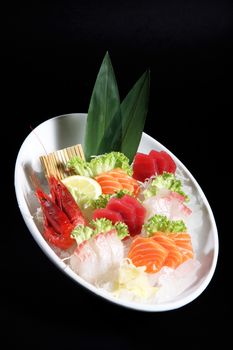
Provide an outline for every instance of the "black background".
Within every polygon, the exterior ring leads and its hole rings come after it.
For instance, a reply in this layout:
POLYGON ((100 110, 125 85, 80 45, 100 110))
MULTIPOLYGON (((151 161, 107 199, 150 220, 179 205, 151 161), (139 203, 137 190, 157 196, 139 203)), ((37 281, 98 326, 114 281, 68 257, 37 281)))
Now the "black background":
POLYGON ((222 346, 230 342, 232 292, 226 282, 232 272, 229 267, 231 263, 229 244, 231 238, 230 207, 227 200, 230 196, 232 178, 230 170, 232 159, 229 149, 232 137, 229 123, 232 113, 233 1, 170 1, 138 2, 118 1, 117 5, 112 1, 77 1, 70 2, 53 1, 9 2, 8 7, 2 11, 3 19, 1 54, 2 116, 6 122, 1 129, 5 157, 2 164, 4 201, 7 209, 2 216, 3 226, 1 233, 3 237, 1 267, 3 277, 1 305, 1 317, 4 325, 3 336, 7 344, 39 349, 52 347, 85 349, 89 348, 116 349, 151 346, 155 348, 160 344, 194 349, 210 346, 221 340, 222 346), (163 313, 144 313, 121 308, 93 296, 62 274, 44 255, 31 237, 18 210, 13 187, 14 164, 20 145, 30 131, 30 124, 34 127, 48 118, 67 113, 87 111, 93 85, 101 62, 107 49, 112 60, 122 98, 147 67, 151 69, 151 92, 149 113, 144 130, 170 149, 188 167, 202 187, 213 209, 219 231, 220 253, 216 272, 207 289, 192 303, 180 309, 163 313))

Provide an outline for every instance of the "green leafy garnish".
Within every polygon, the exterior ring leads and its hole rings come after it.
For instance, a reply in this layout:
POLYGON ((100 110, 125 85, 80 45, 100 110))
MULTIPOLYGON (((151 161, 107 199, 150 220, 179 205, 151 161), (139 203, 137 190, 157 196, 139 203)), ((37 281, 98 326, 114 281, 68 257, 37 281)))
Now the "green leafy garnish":
POLYGON ((150 74, 147 70, 135 84, 120 105, 119 94, 114 72, 108 53, 107 52, 100 68, 93 91, 89 106, 84 143, 84 151, 87 161, 93 155, 99 155, 107 152, 116 151, 122 152, 128 157, 131 163, 137 150, 142 134, 148 109, 150 82, 150 74))
POLYGON ((76 156, 72 158, 71 158, 66 165, 67 169, 71 170, 76 174, 89 177, 94 177, 92 170, 89 163, 77 156, 76 156))
POLYGON ((94 230, 91 228, 87 226, 81 225, 79 225, 72 231, 71 236, 76 240, 77 244, 79 244, 86 240, 90 239, 94 234, 94 230))
POLYGON ((114 192, 116 193, 112 196, 118 198, 122 198, 123 196, 127 194, 127 195, 131 195, 132 197, 132 194, 129 190, 125 189, 121 189, 123 190, 120 190, 116 192, 114 192))
POLYGON ((125 223, 121 222, 117 222, 114 224, 109 220, 105 218, 99 218, 101 219, 92 220, 90 223, 94 228, 96 234, 101 233, 106 233, 114 229, 117 231, 117 234, 120 239, 122 239, 129 235, 128 227, 125 223))
POLYGON ((129 164, 129 160, 123 153, 117 152, 112 152, 104 154, 94 157, 89 163, 83 160, 76 156, 71 159, 67 164, 67 168, 73 170, 77 174, 84 176, 94 177, 102 173, 110 171, 116 168, 120 168, 126 171, 128 175, 132 175, 132 168, 129 164))
POLYGON ((92 200, 91 205, 92 208, 95 209, 105 208, 107 206, 108 202, 112 196, 113 195, 107 194, 103 194, 99 196, 96 200, 92 200))
POLYGON ((97 209, 104 208, 106 207, 110 199, 114 197, 115 198, 121 198, 125 195, 132 195, 132 193, 125 189, 123 189, 118 191, 113 194, 104 194, 100 195, 97 199, 91 201, 91 206, 93 209, 97 209))
POLYGON ((115 168, 121 168, 121 169, 126 171, 128 175, 132 175, 132 168, 129 164, 129 159, 123 153, 119 152, 111 152, 109 153, 103 154, 95 157, 91 160, 90 165, 91 168, 94 175, 95 176, 105 172, 107 172, 115 168))
POLYGON ((153 236, 154 233, 159 232, 169 233, 174 232, 186 232, 187 228, 184 222, 185 221, 179 220, 176 221, 170 220, 165 216, 161 215, 155 215, 149 219, 147 223, 143 226, 145 230, 148 234, 148 236, 153 236))
POLYGON ((127 225, 122 222, 118 222, 114 224, 109 220, 105 218, 101 218, 99 219, 93 220, 89 223, 92 227, 85 226, 83 225, 79 225, 72 231, 71 236, 76 240, 77 244, 79 244, 86 240, 88 240, 92 237, 100 233, 106 233, 114 229, 115 229, 119 238, 120 239, 124 239, 127 235, 128 237, 129 233, 127 225))
POLYGON ((159 175, 155 177, 155 178, 148 187, 143 193, 146 199, 157 194, 160 189, 167 189, 174 192, 178 193, 183 196, 185 197, 185 201, 189 201, 189 197, 183 192, 182 188, 182 184, 180 180, 176 179, 175 175, 171 173, 164 172, 162 175, 159 175))
POLYGON ((118 236, 121 240, 128 236, 129 236, 128 226, 125 223, 121 222, 116 222, 114 225, 115 228, 117 232, 118 236))
POLYGON ((111 231, 114 227, 113 223, 109 220, 105 218, 99 218, 101 219, 92 220, 90 223, 91 226, 93 227, 96 234, 103 233, 105 233, 111 231))

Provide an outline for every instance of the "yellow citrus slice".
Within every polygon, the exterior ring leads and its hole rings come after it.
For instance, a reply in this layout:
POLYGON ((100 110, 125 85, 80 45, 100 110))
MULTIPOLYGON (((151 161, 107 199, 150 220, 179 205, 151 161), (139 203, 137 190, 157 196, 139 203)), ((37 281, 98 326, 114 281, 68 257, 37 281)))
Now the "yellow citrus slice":
POLYGON ((68 189, 80 207, 84 208, 88 205, 88 201, 95 199, 96 199, 102 194, 102 190, 101 187, 98 182, 93 179, 89 177, 77 175, 73 175, 63 179, 62 181, 64 184, 68 189))

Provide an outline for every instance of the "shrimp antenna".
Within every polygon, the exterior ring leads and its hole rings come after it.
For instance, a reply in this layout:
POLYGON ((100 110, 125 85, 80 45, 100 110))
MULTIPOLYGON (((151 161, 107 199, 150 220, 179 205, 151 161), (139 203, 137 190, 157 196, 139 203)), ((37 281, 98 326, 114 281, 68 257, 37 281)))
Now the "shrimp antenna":
POLYGON ((41 187, 40 181, 39 180, 33 169, 31 169, 29 176, 30 181, 33 186, 35 190, 41 187))
POLYGON ((34 128, 30 125, 30 127, 31 131, 32 131, 38 140, 40 144, 45 152, 46 155, 48 155, 48 152, 47 152, 45 147, 37 133, 36 133, 34 128))

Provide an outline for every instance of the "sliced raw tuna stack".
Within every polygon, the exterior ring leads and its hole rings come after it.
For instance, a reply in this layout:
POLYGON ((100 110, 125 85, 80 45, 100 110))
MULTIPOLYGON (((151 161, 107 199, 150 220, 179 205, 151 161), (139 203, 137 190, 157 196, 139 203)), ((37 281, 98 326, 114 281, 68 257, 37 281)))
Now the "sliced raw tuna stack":
POLYGON ((138 234, 141 232, 142 226, 144 223, 146 212, 145 207, 140 204, 138 200, 134 200, 136 199, 131 196, 127 195, 125 195, 122 199, 123 202, 128 204, 134 207, 135 209, 136 218, 135 229, 134 229, 137 235, 138 234))
POLYGON ((99 219, 104 217, 105 218, 109 220, 114 224, 119 221, 123 221, 122 215, 118 212, 105 208, 101 209, 96 209, 93 214, 93 218, 94 220, 99 219))
POLYGON ((137 180, 143 182, 144 182, 146 178, 150 178, 152 175, 156 175, 158 172, 158 170, 157 165, 153 158, 146 154, 141 153, 137 153, 135 156, 133 164, 133 177, 137 180))
POLYGON ((133 197, 125 194, 122 198, 111 198, 107 205, 105 209, 96 209, 93 214, 93 219, 102 218, 106 218, 110 220, 114 223, 117 221, 122 221, 128 226, 130 235, 132 236, 136 235, 140 233, 145 219, 146 211, 144 207, 140 204, 138 200, 133 197))
POLYGON ((166 172, 175 173, 176 169, 176 165, 174 161, 170 155, 167 152, 163 151, 157 152, 159 151, 152 150, 151 152, 150 150, 149 156, 153 158, 157 165, 158 169, 158 173, 161 174, 165 171, 166 172))
POLYGON ((176 165, 174 161, 170 155, 167 152, 163 151, 159 152, 155 150, 151 150, 149 154, 137 153, 134 159, 133 166, 133 177, 137 180, 143 182, 148 178, 149 178, 154 175, 161 174, 165 172, 175 173, 176 169, 176 165))

